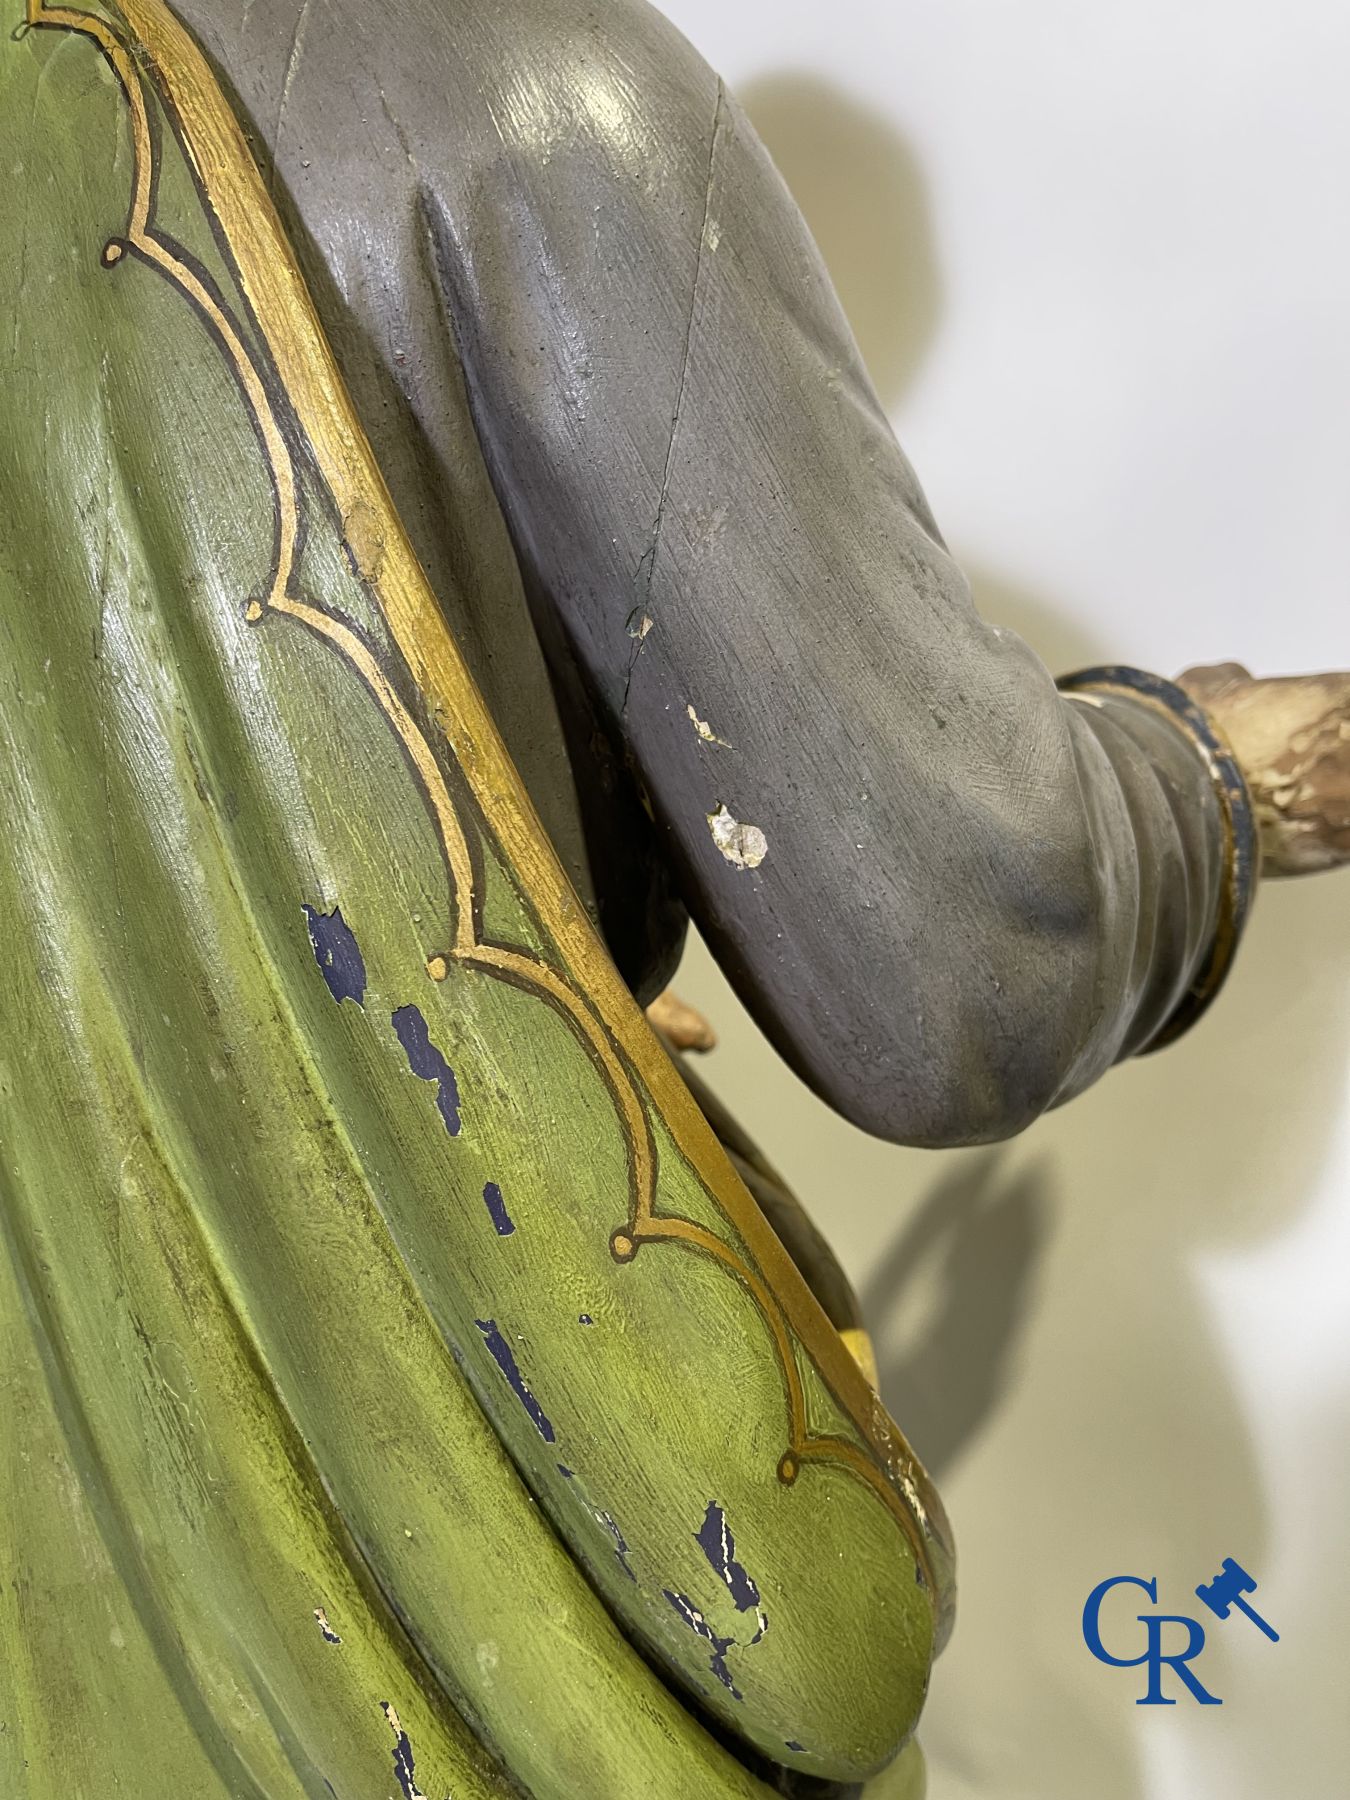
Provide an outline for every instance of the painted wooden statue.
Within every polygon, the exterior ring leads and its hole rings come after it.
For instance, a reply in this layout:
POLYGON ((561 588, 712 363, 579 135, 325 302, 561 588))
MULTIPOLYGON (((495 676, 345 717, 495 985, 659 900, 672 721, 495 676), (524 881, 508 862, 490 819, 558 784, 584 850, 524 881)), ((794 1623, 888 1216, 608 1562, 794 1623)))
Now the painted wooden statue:
POLYGON ((1005 1136, 1198 1015, 1231 963, 1259 863, 1316 868, 1350 856, 1350 683, 1200 671, 1182 689, 1124 668, 1056 686, 1021 642, 980 622, 880 409, 803 224, 733 98, 657 13, 616 0, 110 0, 72 7, 6 0, 0 44, 0 817, 0 1232, 0 1794, 24 1797, 628 1800, 905 1791, 908 1741, 953 1610, 953 1553, 939 1502, 869 1385, 861 1321, 823 1242, 735 1127, 699 1104, 641 1011, 669 978, 691 913, 767 1032, 811 1086, 861 1127, 906 1144, 953 1145, 1005 1136))

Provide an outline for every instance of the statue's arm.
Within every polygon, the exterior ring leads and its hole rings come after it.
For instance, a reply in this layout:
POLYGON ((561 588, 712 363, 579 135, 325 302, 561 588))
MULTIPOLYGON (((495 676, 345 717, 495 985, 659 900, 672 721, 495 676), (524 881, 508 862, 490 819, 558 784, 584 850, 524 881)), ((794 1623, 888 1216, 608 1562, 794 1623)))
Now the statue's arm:
POLYGON ((871 389, 821 264, 798 213, 736 104, 690 51, 674 62, 666 29, 625 8, 609 57, 597 59, 576 134, 542 158, 525 123, 481 175, 469 215, 432 222, 487 462, 533 584, 547 598, 645 785, 692 913, 758 1020, 813 1087, 860 1125, 895 1140, 943 1145, 1011 1134, 1160 1033, 1211 956, 1232 867, 1222 802, 1191 732, 1159 706, 1120 694, 1098 708, 1063 696, 1023 642, 981 620, 871 389))

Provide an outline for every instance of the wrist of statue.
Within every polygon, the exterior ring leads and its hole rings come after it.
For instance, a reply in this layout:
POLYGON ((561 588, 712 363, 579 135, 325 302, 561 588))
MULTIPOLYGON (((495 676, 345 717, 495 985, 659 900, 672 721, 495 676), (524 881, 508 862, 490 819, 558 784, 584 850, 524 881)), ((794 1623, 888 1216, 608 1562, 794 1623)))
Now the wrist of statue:
POLYGON ((1222 866, 1213 928, 1183 995, 1139 1053, 1146 1053, 1175 1041, 1201 1017, 1220 992, 1233 963, 1251 909, 1260 870, 1260 845, 1251 793, 1243 771, 1218 721, 1184 687, 1159 676, 1123 664, 1088 668, 1061 678, 1057 685, 1067 697, 1087 706, 1142 705, 1167 718, 1199 757, 1211 782, 1220 822, 1222 866))

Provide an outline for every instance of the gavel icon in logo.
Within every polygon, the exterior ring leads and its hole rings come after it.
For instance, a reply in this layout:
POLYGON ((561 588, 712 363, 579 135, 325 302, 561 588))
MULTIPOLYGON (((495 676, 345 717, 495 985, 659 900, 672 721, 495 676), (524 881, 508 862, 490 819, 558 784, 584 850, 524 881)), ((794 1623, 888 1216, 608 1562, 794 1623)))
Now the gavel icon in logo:
POLYGON ((1254 1592, 1257 1586, 1256 1580, 1231 1557, 1225 1557, 1220 1573, 1210 1583, 1199 1585, 1195 1591, 1198 1598, 1221 1620, 1227 1619, 1234 1605, 1242 1612, 1273 1642, 1279 1642, 1279 1634, 1241 1596, 1254 1592))

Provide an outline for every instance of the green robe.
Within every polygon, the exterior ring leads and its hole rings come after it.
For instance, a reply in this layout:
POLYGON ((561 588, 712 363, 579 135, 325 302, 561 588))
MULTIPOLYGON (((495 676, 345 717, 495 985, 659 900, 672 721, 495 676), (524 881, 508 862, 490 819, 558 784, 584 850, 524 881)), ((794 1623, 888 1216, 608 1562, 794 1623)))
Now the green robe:
POLYGON ((7 1796, 427 1796, 752 1796, 779 1767, 851 1782, 882 1768, 912 1731, 950 1603, 950 1550, 927 1483, 673 1077, 554 860, 398 527, 225 103, 159 0, 22 22, 7 0, 0 49, 0 370, 4 384, 0 469, 0 820, 0 1232, 0 1791, 7 1796))

